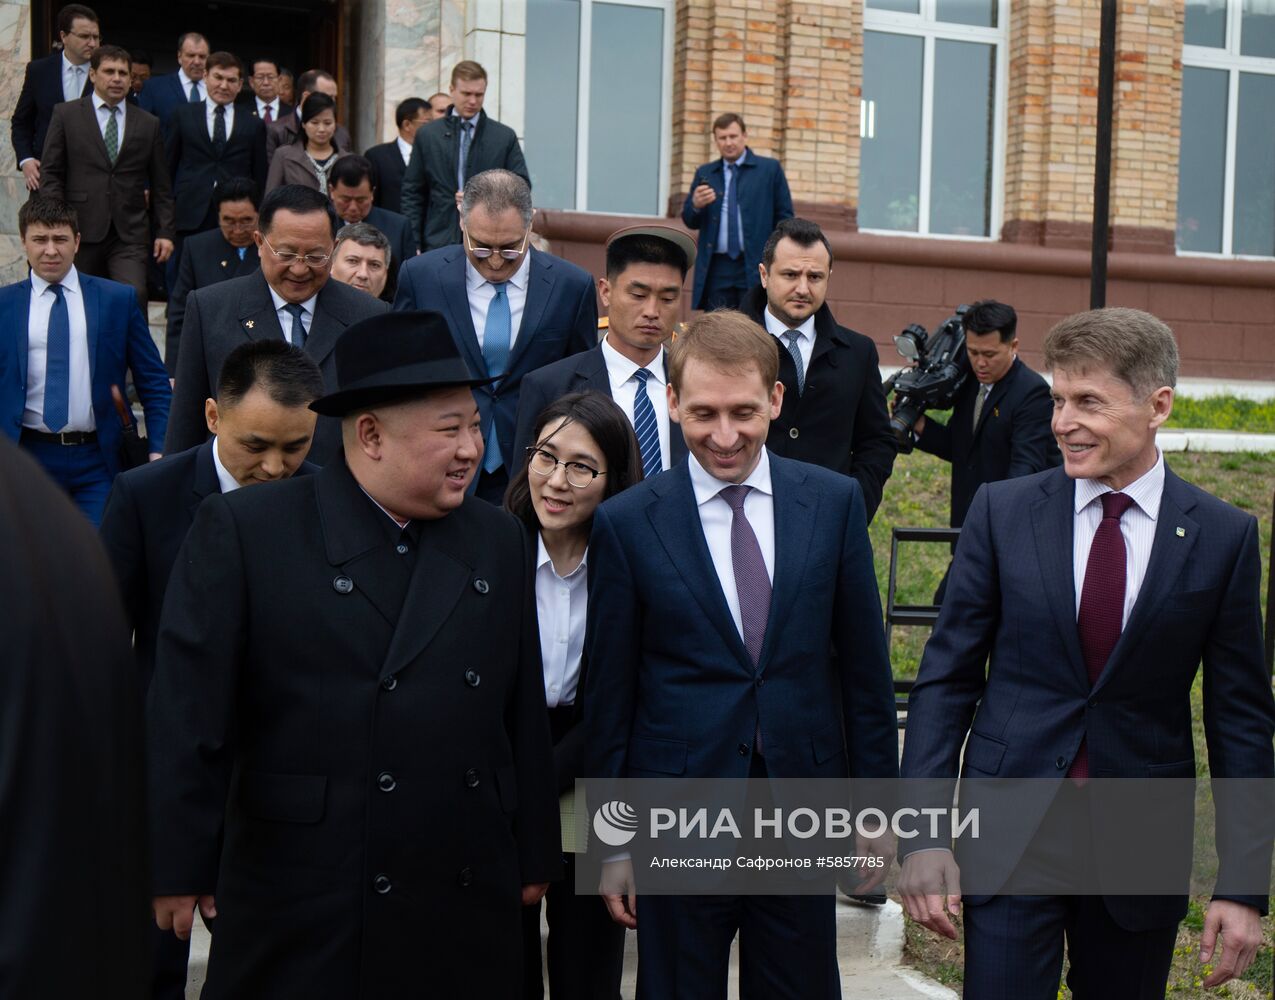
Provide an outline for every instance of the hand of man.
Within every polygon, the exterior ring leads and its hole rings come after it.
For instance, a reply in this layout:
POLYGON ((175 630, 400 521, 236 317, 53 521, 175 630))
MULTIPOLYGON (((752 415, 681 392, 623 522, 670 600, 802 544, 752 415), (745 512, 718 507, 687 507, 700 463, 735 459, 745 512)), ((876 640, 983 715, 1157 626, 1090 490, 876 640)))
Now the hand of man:
POLYGON ((162 930, 172 930, 179 940, 189 940, 194 922, 194 911, 197 905, 200 912, 207 921, 216 917, 215 898, 210 895, 199 896, 191 895, 182 896, 158 896, 153 899, 153 909, 158 928, 162 930))
POLYGON ((860 880, 855 887, 854 895, 869 895, 884 883, 895 858, 897 846, 894 835, 887 830, 880 835, 875 837, 867 837, 861 833, 856 834, 855 851, 857 856, 879 860, 874 867, 860 868, 857 873, 860 880))
POLYGON ((898 887, 905 911, 910 918, 938 935, 957 940, 957 931, 949 916, 956 916, 960 910, 961 896, 959 882, 959 869, 950 850, 923 850, 912 854, 904 860, 898 887))
POLYGON ((603 863, 599 891, 613 920, 629 929, 636 929, 637 923, 634 873, 631 859, 603 863))
POLYGON ((717 197, 716 193, 712 187, 706 183, 702 182, 694 191, 692 195, 692 205, 697 211, 701 210, 715 201, 717 197))
POLYGON ((1211 963, 1218 937, 1222 937, 1222 953, 1213 970, 1203 981, 1204 988, 1212 988, 1242 975, 1252 963, 1263 940, 1261 918, 1255 908, 1230 900, 1212 900, 1207 907, 1201 940, 1200 958, 1202 963, 1211 963))
POLYGON ((161 264, 167 261, 174 251, 174 243, 170 240, 161 238, 154 241, 153 255, 156 262, 161 264))
POLYGON ((913 426, 914 433, 919 436, 923 433, 926 425, 926 419, 924 415, 920 415, 913 426))
POLYGON ((149 452, 149 461, 156 461, 162 458, 163 454, 159 452, 149 452))
POLYGON ((24 178, 26 186, 29 191, 35 191, 39 189, 40 183, 40 161, 36 159, 32 158, 27 160, 23 163, 21 168, 24 178))
POLYGON ((522 905, 527 906, 539 903, 547 891, 550 883, 539 883, 523 884, 521 892, 521 897, 522 905))

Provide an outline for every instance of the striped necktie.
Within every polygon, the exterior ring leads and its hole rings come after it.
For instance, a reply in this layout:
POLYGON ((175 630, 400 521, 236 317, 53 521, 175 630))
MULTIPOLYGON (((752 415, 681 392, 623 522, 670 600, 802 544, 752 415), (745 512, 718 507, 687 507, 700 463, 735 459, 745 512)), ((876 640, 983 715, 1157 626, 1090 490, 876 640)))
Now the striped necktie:
POLYGON ((107 105, 108 119, 104 136, 104 140, 108 157, 111 163, 115 164, 118 154, 118 115, 119 109, 118 105, 107 105))
POLYGON ((639 368, 632 377, 637 381, 633 410, 634 429, 639 445, 645 478, 649 478, 662 471, 662 457, 659 436, 659 429, 655 411, 647 393, 647 381, 653 374, 646 368, 639 368))

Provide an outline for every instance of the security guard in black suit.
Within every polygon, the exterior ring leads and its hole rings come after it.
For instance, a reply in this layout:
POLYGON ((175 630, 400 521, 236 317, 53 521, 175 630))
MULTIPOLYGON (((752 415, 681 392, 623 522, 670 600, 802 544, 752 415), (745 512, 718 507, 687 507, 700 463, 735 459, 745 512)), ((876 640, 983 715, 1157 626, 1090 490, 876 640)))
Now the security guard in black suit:
POLYGON ((188 935, 195 908, 217 917, 204 997, 397 998, 420 995, 422 967, 438 997, 516 997, 521 979, 521 904, 537 900, 562 869, 557 799, 524 532, 512 516, 465 495, 482 459, 482 438, 472 379, 440 314, 409 311, 376 316, 349 326, 334 348, 339 390, 311 404, 318 413, 341 418, 345 455, 312 475, 204 500, 168 587, 148 715, 156 922, 188 935))

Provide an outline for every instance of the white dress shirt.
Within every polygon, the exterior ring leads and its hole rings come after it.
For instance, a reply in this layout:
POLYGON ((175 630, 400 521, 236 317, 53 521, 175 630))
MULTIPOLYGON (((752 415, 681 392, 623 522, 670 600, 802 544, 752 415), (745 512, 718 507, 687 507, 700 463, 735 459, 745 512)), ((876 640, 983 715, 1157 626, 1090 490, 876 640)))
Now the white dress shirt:
POLYGON ((219 455, 219 437, 214 437, 213 444, 213 458, 221 494, 227 494, 239 489, 241 485, 225 467, 222 462, 219 455))
MULTIPOLYGON (((692 452, 689 456, 689 468, 692 486, 710 556, 734 623, 742 638, 742 619, 734 573, 731 543, 732 508, 719 494, 722 489, 733 484, 713 478, 699 463, 692 452)), ((763 447, 758 465, 742 484, 752 487, 745 498, 744 512, 759 544, 769 577, 773 584, 775 556, 774 506, 768 452, 763 447)))
MULTIPOLYGON (((180 69, 178 71, 179 81, 184 99, 189 102, 190 88, 193 81, 185 74, 184 70, 180 69)), ((203 79, 196 83, 200 100, 207 101, 207 92, 206 83, 203 79)))
MULTIPOLYGON (((1152 549, 1166 474, 1161 452, 1154 466, 1141 477, 1120 491, 1134 501, 1121 518, 1120 527, 1126 550, 1126 583, 1122 622, 1122 629, 1127 623, 1146 573, 1152 549)), ((1077 479, 1075 483, 1074 505, 1073 564, 1076 610, 1078 616, 1088 558, 1094 537, 1102 520, 1101 496, 1111 491, 1109 487, 1095 480, 1077 479)))
MULTIPOLYGON (((292 344, 292 314, 287 308, 288 304, 272 287, 268 286, 284 337, 288 343, 292 344)), ((301 321, 308 337, 312 330, 314 314, 318 293, 301 303, 303 311, 301 321)))
MULTIPOLYGON (((215 126, 215 109, 220 106, 208 99, 205 103, 206 111, 206 124, 210 140, 213 138, 215 126)), ((225 129, 226 138, 228 141, 233 130, 234 116, 234 106, 233 101, 219 107, 224 107, 225 129)))
POLYGON ((542 537, 538 535, 538 550, 535 580, 535 588, 546 701, 549 708, 574 704, 576 697, 584 644, 587 604, 587 551, 577 567, 565 577, 560 576, 554 567, 542 537))
MULTIPOLYGON (((69 402, 67 423, 60 431, 95 431, 96 426, 92 403, 91 371, 84 300, 76 268, 72 267, 61 283, 68 312, 69 326, 69 402)), ((44 424, 43 416, 48 350, 48 327, 51 311, 56 298, 47 281, 31 272, 30 307, 28 325, 28 362, 25 403, 22 423, 24 427, 45 432, 51 430, 44 424)))
POLYGON ((270 101, 265 101, 254 95, 258 117, 264 119, 266 109, 270 108, 271 123, 279 121, 279 100, 276 98, 270 101))
POLYGON ((62 55, 62 73, 63 95, 66 101, 78 100, 82 95, 85 83, 88 79, 90 67, 88 62, 75 66, 68 60, 65 50, 62 55))
MULTIPOLYGON (((465 263, 467 295, 471 311, 471 316, 480 349, 484 346, 485 328, 488 309, 495 294, 495 285, 484 278, 475 268, 467 255, 465 263)), ((511 324, 510 348, 511 352, 519 334, 521 321, 526 302, 531 254, 529 249, 519 267, 505 284, 510 312, 511 324)))
MULTIPOLYGON (((604 338, 601 343, 601 350, 606 365, 612 397, 624 412, 631 424, 635 422, 634 409, 639 383, 633 374, 641 367, 620 353, 604 338)), ((645 388, 646 394, 653 407, 657 421, 662 467, 666 472, 671 466, 670 427, 666 386, 665 352, 662 348, 660 354, 646 366, 651 375, 647 380, 645 388)))
POLYGON ((397 147, 403 160, 405 166, 409 165, 412 151, 412 144, 408 143, 399 135, 396 139, 397 147))
MULTIPOLYGON (((803 371, 808 374, 815 341, 815 323, 813 314, 795 330, 799 335, 797 345, 803 361, 803 371)), ((769 306, 763 313, 765 328, 779 340, 780 349, 790 354, 785 336, 792 329, 771 313, 769 306)))
MULTIPOLYGON (((99 128, 105 142, 106 130, 110 119, 109 104, 94 91, 92 98, 93 105, 96 113, 99 128)), ((126 101, 121 101, 115 106, 120 110, 116 116, 118 141, 117 150, 122 149, 124 140, 126 119, 127 119, 126 101)))
POLYGON ((730 212, 734 212, 738 220, 740 244, 742 254, 744 238, 741 211, 738 204, 738 191, 740 178, 739 169, 746 161, 749 151, 745 149, 734 163, 723 162, 723 183, 722 206, 719 218, 718 239, 715 253, 726 254, 728 249, 728 221, 730 212), (736 203, 729 202, 730 182, 730 174, 733 169, 735 173, 736 203))

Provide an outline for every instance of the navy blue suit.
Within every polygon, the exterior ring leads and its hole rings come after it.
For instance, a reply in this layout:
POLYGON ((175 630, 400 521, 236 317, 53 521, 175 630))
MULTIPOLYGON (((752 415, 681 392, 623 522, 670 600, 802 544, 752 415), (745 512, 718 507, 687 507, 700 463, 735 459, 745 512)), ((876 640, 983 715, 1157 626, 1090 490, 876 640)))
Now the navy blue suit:
MULTIPOLYGON (((147 434, 153 451, 161 451, 172 397, 167 374, 132 287, 79 273, 79 283, 83 295, 91 372, 91 390, 100 460, 110 480, 121 471, 120 446, 122 431, 109 388, 115 384, 123 392, 129 370, 144 408, 147 434)), ((0 287, 0 431, 15 441, 20 440, 27 388, 29 322, 31 286, 29 279, 0 287)), ((95 515, 85 510, 96 523, 102 509, 98 504, 95 515)))
MULTIPOLYGON (((30 158, 42 159, 44 142, 51 122, 53 107, 65 101, 62 83, 62 53, 59 51, 28 63, 22 89, 11 119, 11 136, 17 165, 30 158)), ((86 73, 82 97, 93 91, 86 73)))
MULTIPOLYGON (((516 468, 514 441, 521 380, 528 373, 597 344, 597 304, 592 277, 580 267, 532 248, 526 303, 508 361, 506 377, 494 384, 474 389, 480 410, 484 439, 493 420, 506 469, 516 468)), ((408 260, 398 274, 399 286, 394 305, 395 311, 430 309, 445 315, 457 346, 476 378, 489 375, 472 320, 466 285, 466 252, 462 246, 445 246, 408 260)))
MULTIPOLYGON (((1190 690, 1203 661, 1204 720, 1213 777, 1270 778, 1275 771, 1270 743, 1275 732, 1275 705, 1263 657, 1259 592, 1260 560, 1256 520, 1180 479, 1167 468, 1150 560, 1133 612, 1095 685, 1089 683, 1077 628, 1073 557, 1074 483, 1061 468, 986 485, 978 490, 964 523, 939 620, 927 645, 910 701, 903 764, 904 777, 955 780, 965 740, 963 805, 979 798, 978 778, 1033 778, 1056 782, 1059 789, 1084 737, 1091 775, 1097 778, 1195 777, 1190 690)), ((1013 896, 966 896, 967 990, 978 997, 1055 995, 1061 956, 1060 933, 1052 973, 1034 951, 995 939, 984 946, 998 956, 995 970, 969 960, 981 951, 976 928, 987 922, 1016 926, 1039 940, 1047 911, 1030 912, 1019 896, 1013 919, 999 913, 1013 896)), ((1024 829, 958 849, 957 861, 977 868, 986 887, 1011 874, 1051 801, 1026 798, 1017 806, 1024 829)), ((1187 905, 1186 895, 1110 896, 1101 897, 1116 934, 1166 931, 1167 949, 1187 905)), ((1095 812, 1093 835, 1098 844, 1114 844, 1130 831, 1103 830, 1103 813, 1095 812)), ((1229 896, 1266 912, 1266 898, 1229 896)), ((1220 857, 1219 883, 1227 876, 1228 855, 1220 857)), ((1072 945, 1073 972, 1084 958, 1072 945)), ((1261 848, 1270 862, 1270 840, 1261 848)))
MULTIPOLYGON (((754 666, 728 608, 705 538, 686 461, 605 502, 595 514, 589 551, 588 656, 590 668, 585 698, 586 776, 600 778, 745 778, 758 772, 752 744, 759 725, 765 747, 763 773, 775 778, 889 778, 897 775, 897 739, 891 675, 861 489, 855 481, 819 467, 770 455, 775 543, 772 599, 760 661, 754 666)), ((724 991, 727 956, 736 924, 720 922, 720 903, 689 897, 646 896, 639 899, 639 997, 682 998, 717 996, 724 991)), ((789 927, 774 913, 752 929, 771 940, 791 933, 791 953, 771 957, 766 974, 798 985, 796 996, 837 996, 833 897, 812 897, 788 916, 789 927)), ((752 981, 755 996, 790 995, 752 981)), ((759 969, 755 955, 741 966, 745 980, 759 969)))
MULTIPOLYGON (((736 185, 738 202, 742 216, 741 236, 745 289, 760 284, 758 268, 766 241, 780 221, 794 216, 789 187, 780 162, 776 159, 760 156, 749 148, 739 171, 736 185)), ((690 228, 699 230, 691 308, 703 308, 708 275, 715 253, 723 248, 718 245, 721 211, 725 195, 724 161, 720 158, 697 168, 682 210, 682 220, 690 228), (698 212, 693 205, 693 193, 701 183, 708 184, 716 193, 717 199, 698 212)))
POLYGON ((188 91, 184 91, 181 85, 178 72, 174 72, 153 77, 147 81, 139 95, 137 101, 140 107, 154 115, 160 120, 162 131, 166 139, 169 133, 173 114, 184 104, 191 103, 188 91))

